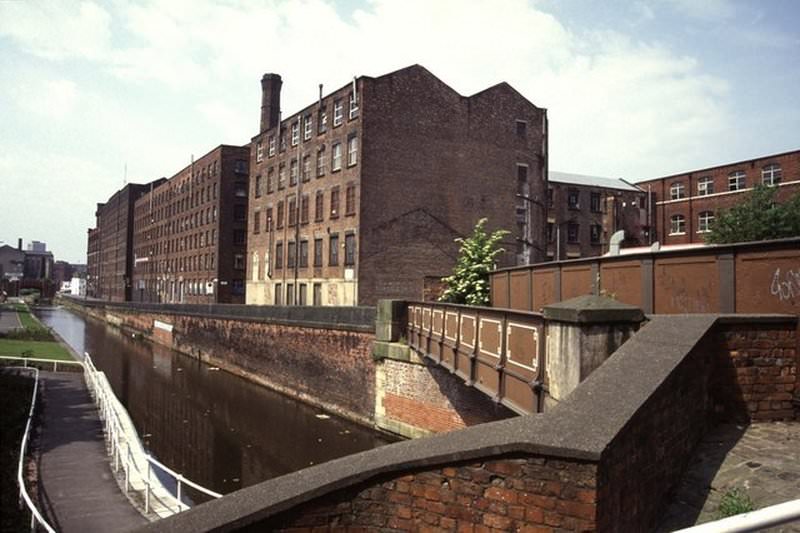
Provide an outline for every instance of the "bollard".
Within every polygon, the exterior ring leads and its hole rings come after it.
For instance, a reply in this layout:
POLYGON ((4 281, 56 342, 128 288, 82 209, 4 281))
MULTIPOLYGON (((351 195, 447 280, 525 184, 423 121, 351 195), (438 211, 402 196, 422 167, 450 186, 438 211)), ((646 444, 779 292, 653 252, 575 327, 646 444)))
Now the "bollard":
POLYGON ((181 512, 181 499, 182 501, 181 492, 181 482, 183 478, 182 474, 178 474, 176 478, 177 482, 177 493, 178 507, 177 512, 181 512))

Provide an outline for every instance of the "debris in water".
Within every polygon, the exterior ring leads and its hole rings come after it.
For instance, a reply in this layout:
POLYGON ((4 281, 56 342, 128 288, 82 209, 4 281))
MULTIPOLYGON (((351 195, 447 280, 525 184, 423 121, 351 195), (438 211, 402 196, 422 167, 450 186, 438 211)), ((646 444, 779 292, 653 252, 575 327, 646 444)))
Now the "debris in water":
POLYGON ((325 420, 330 418, 330 416, 326 414, 315 414, 316 418, 325 420))
POLYGON ((178 367, 177 370, 178 372, 182 372, 184 370, 180 367, 178 367))
POLYGON ((238 478, 234 478, 233 477, 232 482, 237 483, 241 480, 238 478))
POLYGON ((321 442, 324 440, 321 438, 316 439, 319 441, 317 442, 321 442))
POLYGON ((148 438, 152 436, 152 434, 148 433, 147 433, 143 435, 142 434, 142 438, 148 438))
POLYGON ((218 367, 208 367, 208 370, 211 371, 218 371, 221 369, 218 367))

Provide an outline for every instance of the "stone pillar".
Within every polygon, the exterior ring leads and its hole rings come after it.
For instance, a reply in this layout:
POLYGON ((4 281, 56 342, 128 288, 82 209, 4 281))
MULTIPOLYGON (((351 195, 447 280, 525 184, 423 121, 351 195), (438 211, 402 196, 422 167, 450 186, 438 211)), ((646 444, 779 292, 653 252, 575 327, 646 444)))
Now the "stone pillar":
POLYGON ((545 408, 551 407, 562 400, 599 366, 637 330, 644 319, 644 314, 639 308, 603 296, 585 295, 544 307, 543 312, 546 323, 546 370, 545 383, 548 392, 545 402, 545 408))

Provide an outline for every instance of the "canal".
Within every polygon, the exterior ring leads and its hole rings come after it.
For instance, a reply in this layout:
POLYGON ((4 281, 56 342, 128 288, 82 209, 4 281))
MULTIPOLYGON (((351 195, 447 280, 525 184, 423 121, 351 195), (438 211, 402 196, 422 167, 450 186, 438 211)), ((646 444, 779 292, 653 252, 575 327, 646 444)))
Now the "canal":
POLYGON ((36 308, 39 319, 60 334, 69 345, 79 353, 88 352, 99 370, 105 372, 117 396, 127 408, 145 446, 157 459, 194 481, 220 493, 225 493, 312 465, 386 444, 391 441, 385 436, 282 395, 162 346, 127 336, 117 329, 58 307, 36 308))

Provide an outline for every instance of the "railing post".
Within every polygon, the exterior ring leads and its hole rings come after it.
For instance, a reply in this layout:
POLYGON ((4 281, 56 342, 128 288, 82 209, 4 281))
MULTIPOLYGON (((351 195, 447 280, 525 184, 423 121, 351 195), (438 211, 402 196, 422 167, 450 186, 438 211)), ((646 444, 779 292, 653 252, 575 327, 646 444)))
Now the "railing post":
POLYGON ((179 473, 176 477, 177 483, 177 493, 178 507, 177 512, 181 512, 182 489, 182 485, 181 482, 183 478, 184 477, 180 474, 179 473))
POLYGON ((146 459, 147 469, 145 496, 145 513, 149 513, 150 501, 150 487, 151 465, 148 459, 147 461, 146 459))

